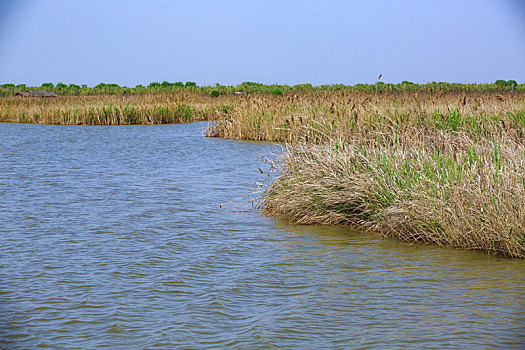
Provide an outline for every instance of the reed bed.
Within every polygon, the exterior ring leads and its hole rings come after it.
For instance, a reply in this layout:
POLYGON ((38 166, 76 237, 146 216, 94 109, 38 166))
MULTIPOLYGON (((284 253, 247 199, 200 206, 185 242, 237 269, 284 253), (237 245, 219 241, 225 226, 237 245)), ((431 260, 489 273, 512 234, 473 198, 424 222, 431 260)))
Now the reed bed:
POLYGON ((113 125, 136 124, 160 124, 183 123, 224 118, 221 105, 224 99, 214 99, 210 97, 190 93, 170 94, 165 93, 161 94, 133 95, 66 96, 60 96, 56 98, 38 98, 8 97, 0 98, 0 122, 34 123, 72 125, 113 125))
POLYGON ((257 205, 269 215, 278 216, 302 224, 346 225, 415 243, 432 243, 459 248, 482 250, 511 257, 525 258, 525 95, 520 93, 408 93, 382 94, 338 91, 321 94, 274 96, 270 100, 253 97, 254 101, 231 111, 227 119, 211 123, 207 133, 212 136, 280 141, 295 145, 286 147, 280 160, 276 163, 277 178, 263 193, 257 205))
MULTIPOLYGON (((453 94, 446 96, 415 95, 399 96, 347 96, 332 93, 332 100, 315 99, 279 114, 260 119, 257 137, 281 140, 282 135, 295 146, 287 146, 278 161, 274 162, 277 178, 265 189, 257 205, 268 215, 282 217, 301 224, 346 225, 415 243, 435 243, 445 246, 481 250, 525 259, 525 103, 522 95, 453 94), (280 124, 284 119, 289 121, 286 127, 272 129, 270 125, 280 124)), ((226 136, 251 132, 232 120, 228 125, 234 131, 221 130, 226 136)))
POLYGON ((525 133, 524 127, 525 93, 472 93, 364 93, 356 91, 330 91, 277 96, 250 95, 236 101, 232 108, 224 119, 219 119, 209 125, 207 136, 241 139, 262 140, 295 143, 301 141, 317 144, 328 142, 337 138, 351 140, 360 135, 383 128, 394 129, 402 133, 404 129, 412 127, 422 130, 435 129, 454 131, 468 131, 481 137, 491 137, 495 134, 510 133, 513 138, 522 138, 525 133))

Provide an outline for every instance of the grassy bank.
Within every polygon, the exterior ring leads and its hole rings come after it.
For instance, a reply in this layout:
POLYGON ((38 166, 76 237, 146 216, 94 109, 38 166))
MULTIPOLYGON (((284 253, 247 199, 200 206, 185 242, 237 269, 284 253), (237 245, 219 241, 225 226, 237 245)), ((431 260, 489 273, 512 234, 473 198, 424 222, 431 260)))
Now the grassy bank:
MULTIPOLYGON (((296 146, 289 146, 275 166, 278 172, 277 180, 269 186, 260 200, 259 207, 269 215, 278 216, 303 224, 347 225, 411 242, 434 243, 446 246, 487 251, 525 259, 525 101, 522 95, 470 94, 449 94, 437 96, 427 94, 365 95, 348 95, 336 93, 329 99, 312 99, 288 108, 270 110, 273 114, 259 119, 257 124, 249 120, 250 112, 238 116, 221 128, 222 136, 246 135, 250 137, 282 140, 282 136, 296 146)), ((277 101, 284 107, 289 101, 277 101)))
POLYGON ((431 242, 446 246, 487 251, 525 259, 525 98, 519 94, 452 93, 448 94, 378 94, 331 92, 323 95, 293 96, 250 104, 242 112, 234 109, 227 120, 214 123, 208 134, 224 137, 285 141, 295 145, 287 148, 276 166, 278 177, 266 190, 258 206, 269 215, 282 217, 303 224, 347 225, 389 237, 396 237, 410 242, 427 243, 431 242))
POLYGON ((258 205, 268 214, 281 217, 303 224, 347 225, 411 242, 436 243, 441 245, 500 253, 508 256, 525 258, 525 145, 503 136, 491 140, 472 137, 462 132, 454 133, 436 131, 419 134, 404 135, 391 132, 385 127, 385 132, 374 145, 369 140, 346 142, 335 141, 326 146, 297 146, 288 148, 276 166, 280 176, 267 189, 258 205))

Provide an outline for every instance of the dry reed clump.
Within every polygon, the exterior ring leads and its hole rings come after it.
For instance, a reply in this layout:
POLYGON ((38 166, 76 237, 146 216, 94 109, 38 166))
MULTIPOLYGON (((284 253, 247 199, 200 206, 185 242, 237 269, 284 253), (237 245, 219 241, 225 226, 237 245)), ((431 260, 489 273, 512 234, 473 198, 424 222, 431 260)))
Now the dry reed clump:
POLYGON ((347 143, 336 140, 325 146, 289 146, 278 163, 279 177, 266 189, 258 205, 269 215, 282 217, 304 224, 348 225, 412 242, 432 242, 441 245, 500 253, 507 256, 525 258, 525 145, 504 137, 492 140, 474 140, 463 133, 446 133, 439 131, 416 137, 407 137, 394 133, 388 134, 389 142, 377 141, 375 145, 357 140, 347 143))

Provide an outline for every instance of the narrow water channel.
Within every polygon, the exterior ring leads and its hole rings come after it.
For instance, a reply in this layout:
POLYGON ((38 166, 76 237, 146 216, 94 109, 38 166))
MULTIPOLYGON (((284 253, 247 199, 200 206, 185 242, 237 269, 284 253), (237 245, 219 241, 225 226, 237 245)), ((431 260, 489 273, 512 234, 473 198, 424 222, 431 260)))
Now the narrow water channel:
POLYGON ((15 349, 49 348, 56 349, 90 349, 102 347, 117 349, 223 348, 335 348, 525 348, 525 262, 473 252, 428 246, 421 247, 334 227, 297 226, 245 210, 243 195, 250 192, 249 185, 267 180, 266 169, 257 159, 277 150, 274 144, 204 138, 205 123, 183 125, 94 127, 0 124, 0 348, 15 349))

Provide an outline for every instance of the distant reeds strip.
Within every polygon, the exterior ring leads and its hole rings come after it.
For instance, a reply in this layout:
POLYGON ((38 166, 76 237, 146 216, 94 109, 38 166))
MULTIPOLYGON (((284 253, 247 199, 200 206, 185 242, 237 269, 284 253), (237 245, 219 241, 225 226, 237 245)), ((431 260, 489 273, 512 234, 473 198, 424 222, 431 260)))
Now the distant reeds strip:
POLYGON ((155 94, 151 95, 129 96, 102 95, 98 96, 62 96, 54 98, 32 98, 12 97, 0 98, 0 122, 34 123, 72 125, 118 125, 141 124, 167 124, 211 120, 221 117, 220 106, 217 105, 218 101, 206 96, 200 96, 197 101, 190 95, 155 94))

